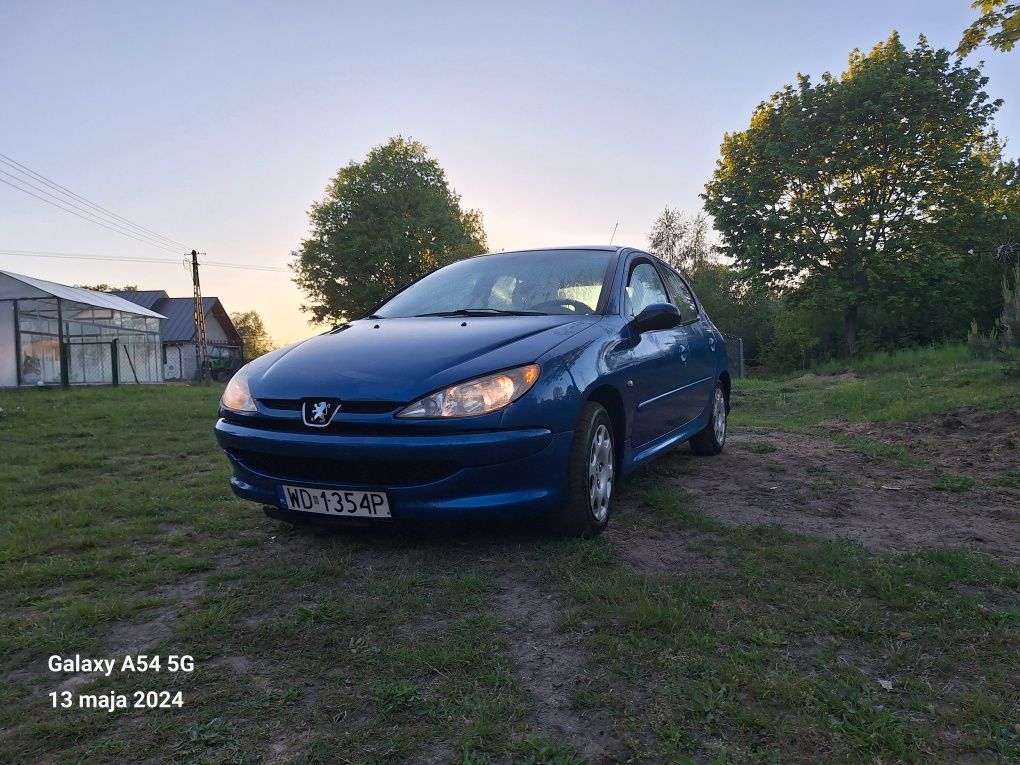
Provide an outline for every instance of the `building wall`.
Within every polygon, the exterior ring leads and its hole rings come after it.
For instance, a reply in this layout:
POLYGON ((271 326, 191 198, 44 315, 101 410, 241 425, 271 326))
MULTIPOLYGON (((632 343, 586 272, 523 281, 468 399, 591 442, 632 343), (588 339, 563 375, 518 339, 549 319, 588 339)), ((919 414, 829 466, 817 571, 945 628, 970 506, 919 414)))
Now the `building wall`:
POLYGON ((166 343, 163 345, 164 367, 164 375, 166 380, 177 380, 188 379, 186 375, 193 374, 194 366, 194 344, 166 343), (187 365, 190 356, 190 366, 187 365), (189 374, 188 369, 193 370, 189 374))
MULTIPOLYGON (((167 380, 175 379, 186 380, 194 379, 196 371, 196 345, 192 343, 166 346, 166 364, 164 368, 164 372, 167 380), (180 362, 178 362, 178 353, 180 353, 180 362)), ((207 336, 210 347, 214 344, 207 331, 207 336)))
POLYGON ((0 302, 0 387, 17 387, 17 365, 19 361, 16 352, 14 310, 14 304, 11 300, 6 302, 0 302))
MULTIPOLYGON (((196 343, 168 343, 164 345, 166 361, 164 368, 165 380, 190 380, 195 377, 196 369, 196 343)), ((229 342, 226 332, 214 316, 206 314, 206 329, 207 341, 210 346, 217 344, 225 344, 229 342)))
POLYGON ((189 380, 194 378, 196 370, 196 345, 192 343, 184 343, 166 347, 167 364, 165 368, 167 379, 189 380), (170 365, 177 367, 176 371, 171 375, 170 365))
POLYGON ((209 344, 225 344, 229 342, 225 331, 216 318, 211 313, 206 315, 206 330, 207 340, 209 344))

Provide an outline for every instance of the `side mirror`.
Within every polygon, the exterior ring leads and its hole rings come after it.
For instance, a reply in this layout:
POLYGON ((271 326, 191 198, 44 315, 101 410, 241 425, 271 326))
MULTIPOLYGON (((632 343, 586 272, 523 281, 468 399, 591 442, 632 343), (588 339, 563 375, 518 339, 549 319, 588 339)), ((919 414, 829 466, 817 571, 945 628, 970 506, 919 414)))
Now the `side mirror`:
POLYGON ((645 307, 632 321, 632 326, 639 333, 673 328, 683 322, 679 311, 675 305, 664 303, 654 303, 645 307))

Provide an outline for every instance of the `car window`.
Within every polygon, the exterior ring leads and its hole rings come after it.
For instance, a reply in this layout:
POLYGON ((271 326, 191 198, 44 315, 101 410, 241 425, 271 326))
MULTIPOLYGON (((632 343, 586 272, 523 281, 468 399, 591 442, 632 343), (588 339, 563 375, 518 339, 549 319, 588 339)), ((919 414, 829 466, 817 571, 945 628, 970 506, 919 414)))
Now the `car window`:
POLYGON ((662 282, 655 268, 651 263, 644 262, 637 265, 631 272, 626 289, 626 308, 628 315, 635 316, 649 305, 657 303, 666 303, 670 302, 662 282))
POLYGON ((519 282, 514 276, 505 274, 497 277, 492 285, 487 303, 489 307, 505 309, 512 309, 514 302, 514 296, 515 290, 519 282))
POLYGON ((669 268, 662 268, 665 279, 674 303, 680 311, 682 322, 694 321, 698 316, 697 306, 693 295, 681 277, 669 268))
POLYGON ((553 314, 592 314, 596 312, 613 252, 603 250, 569 250, 495 254, 462 260, 431 273, 392 298, 376 310, 375 315, 382 318, 409 317, 464 310, 530 312, 553 314))

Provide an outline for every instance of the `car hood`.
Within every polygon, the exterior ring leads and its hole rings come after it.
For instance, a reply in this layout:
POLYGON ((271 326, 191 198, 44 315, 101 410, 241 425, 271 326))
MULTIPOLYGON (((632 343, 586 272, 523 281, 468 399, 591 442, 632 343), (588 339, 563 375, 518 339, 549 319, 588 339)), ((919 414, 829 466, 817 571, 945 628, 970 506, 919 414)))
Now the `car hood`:
POLYGON ((249 378, 252 395, 258 399, 296 399, 308 397, 337 397, 345 400, 410 402, 439 388, 486 373, 537 361, 543 354, 601 318, 600 316, 535 316, 435 317, 359 320, 333 332, 320 335, 253 362, 249 378))

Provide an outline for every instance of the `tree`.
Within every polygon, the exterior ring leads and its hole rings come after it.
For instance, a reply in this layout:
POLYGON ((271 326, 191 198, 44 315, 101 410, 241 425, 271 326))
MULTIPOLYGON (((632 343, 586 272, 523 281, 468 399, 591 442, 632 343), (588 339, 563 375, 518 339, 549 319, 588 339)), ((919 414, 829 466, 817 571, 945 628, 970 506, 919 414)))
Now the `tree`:
POLYGON ((745 356, 751 363, 759 363, 772 341, 776 304, 769 292, 741 278, 739 273, 727 264, 718 262, 707 262, 689 275, 689 281, 707 314, 721 331, 728 334, 742 336, 745 356))
POLYGON ((708 218, 703 212, 689 218, 683 211, 666 207, 655 221, 648 236, 650 251, 675 268, 690 274, 706 264, 709 259, 713 249, 708 240, 708 218))
POLYGON ((987 180, 988 165, 982 153, 991 134, 990 121, 1001 102, 989 102, 981 70, 950 61, 950 52, 930 48, 923 36, 914 50, 906 50, 896 33, 868 53, 852 52, 848 70, 838 78, 826 72, 817 85, 804 75, 755 109, 748 130, 724 136, 719 162, 703 196, 726 248, 747 276, 784 294, 791 291, 824 293, 842 315, 847 354, 856 353, 861 309, 880 302, 881 283, 893 271, 907 270, 929 254, 918 250, 923 233, 940 221, 953 218, 980 196, 987 180))
POLYGON ((251 360, 274 350, 274 344, 259 314, 254 309, 246 312, 234 312, 230 314, 231 321, 241 337, 243 345, 243 352, 245 360, 251 360))
POLYGON ((961 57, 967 56, 986 41, 995 49, 1005 52, 1011 51, 1020 39, 1020 3, 1011 3, 1006 0, 975 0, 970 7, 981 10, 981 14, 964 32, 956 53, 961 57))
POLYGON ((312 205, 310 212, 311 234, 293 255, 294 280, 308 296, 309 303, 301 306, 318 323, 341 323, 364 313, 394 290, 443 265, 484 252, 486 242, 479 211, 461 209, 459 196, 448 186, 444 171, 421 143, 398 136, 371 151, 362 163, 353 162, 342 168, 326 189, 325 199, 312 205))
POLYGON ((101 292, 137 292, 138 288, 137 285, 126 285, 122 287, 115 287, 105 283, 100 283, 95 285, 74 285, 78 288, 101 292))

